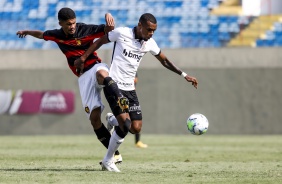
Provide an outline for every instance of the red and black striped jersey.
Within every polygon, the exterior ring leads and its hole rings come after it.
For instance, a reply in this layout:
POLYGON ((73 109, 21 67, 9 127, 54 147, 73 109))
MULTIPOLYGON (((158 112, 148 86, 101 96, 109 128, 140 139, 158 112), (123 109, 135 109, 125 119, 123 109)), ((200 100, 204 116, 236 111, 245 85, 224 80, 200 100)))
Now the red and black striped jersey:
MULTIPOLYGON (((74 65, 74 61, 78 58, 83 55, 85 51, 89 48, 91 44, 93 44, 94 39, 99 38, 105 34, 104 30, 105 26, 104 24, 98 25, 94 25, 81 23, 77 23, 76 26, 76 30, 75 34, 71 35, 66 35, 61 27, 61 29, 48 30, 43 33, 43 36, 44 40, 48 41, 48 40, 56 42, 60 49, 65 55, 67 59, 68 63, 69 66, 73 73, 78 76, 79 75, 76 71, 76 69, 74 65)), ((84 72, 88 70, 96 64, 101 62, 101 60, 98 56, 96 52, 93 52, 87 59, 84 64, 84 72)))

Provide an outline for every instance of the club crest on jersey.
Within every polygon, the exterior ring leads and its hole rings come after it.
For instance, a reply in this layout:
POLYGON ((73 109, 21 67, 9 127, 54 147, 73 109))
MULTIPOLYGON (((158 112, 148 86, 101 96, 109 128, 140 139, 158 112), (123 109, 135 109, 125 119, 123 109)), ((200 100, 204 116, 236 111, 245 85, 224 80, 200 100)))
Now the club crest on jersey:
POLYGON ((80 46, 81 44, 81 40, 75 39, 77 45, 80 46))
POLYGON ((136 59, 138 63, 140 61, 142 57, 142 55, 135 54, 130 51, 127 51, 125 48, 123 51, 123 55, 127 57, 136 59))
POLYGON ((85 107, 85 112, 89 114, 90 112, 90 110, 88 106, 85 107))

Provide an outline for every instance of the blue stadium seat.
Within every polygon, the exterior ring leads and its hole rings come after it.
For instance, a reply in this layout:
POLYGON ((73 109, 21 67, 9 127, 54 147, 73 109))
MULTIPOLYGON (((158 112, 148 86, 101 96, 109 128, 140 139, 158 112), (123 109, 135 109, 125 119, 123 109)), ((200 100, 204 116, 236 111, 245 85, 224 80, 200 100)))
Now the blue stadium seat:
POLYGON ((280 40, 275 40, 274 45, 275 46, 282 46, 282 39, 278 39, 280 40))
POLYGON ((257 41, 256 39, 256 46, 259 47, 270 47, 275 45, 275 41, 273 40, 262 39, 258 39, 257 41))
POLYGON ((271 47, 274 46, 274 40, 272 39, 267 39, 266 41, 266 45, 267 47, 271 47))
POLYGON ((209 3, 209 0, 201 0, 201 6, 203 7, 207 7, 209 3))
POLYGON ((223 46, 219 40, 217 39, 215 39, 211 41, 211 46, 214 47, 222 47, 223 46))
POLYGON ((270 31, 266 31, 265 36, 266 34, 266 39, 269 40, 274 40, 276 36, 274 32, 269 30, 270 31))
POLYGON ((228 16, 219 16, 219 22, 222 23, 228 23, 229 19, 228 16))
POLYGON ((229 25, 226 23, 220 23, 219 28, 218 27, 219 32, 220 32, 224 33, 229 32, 229 25))
POLYGON ((48 16, 51 17, 56 15, 56 4, 49 4, 48 7, 48 16))
POLYGON ((275 34, 275 37, 279 37, 277 38, 282 37, 282 31, 277 31, 276 29, 273 33, 275 34))
POLYGON ((218 40, 225 41, 229 41, 230 39, 231 38, 229 33, 227 32, 219 32, 218 38, 220 39, 218 40))
POLYGON ((179 0, 181 1, 165 1, 164 3, 165 7, 180 7, 182 5, 183 1, 179 0))
POLYGON ((260 39, 256 40, 256 46, 259 47, 263 47, 265 45, 265 41, 263 40, 260 39))
MULTIPOLYGON (((27 29, 37 29, 41 30, 58 28, 57 15, 57 11, 61 8, 67 6, 73 8, 76 12, 78 22, 93 23, 93 15, 95 18, 95 24, 105 23, 104 16, 105 12, 110 12, 114 16, 117 26, 128 26, 132 27, 136 25, 140 15, 145 12, 153 13, 156 17, 158 22, 158 29, 154 36, 155 40, 159 43, 161 47, 171 48, 182 47, 218 47, 225 46, 230 39, 240 32, 240 29, 245 28, 253 19, 252 17, 242 16, 221 16, 211 15, 210 11, 214 8, 219 6, 221 0, 167 0, 163 1, 157 0, 143 0, 137 1, 125 0, 121 1, 115 0, 56 0, 47 1, 35 0, 19 0, 21 10, 17 11, 0 12, 0 24, 5 26, 0 27, 0 49, 13 49, 12 44, 18 44, 13 48, 34 49, 40 49, 57 48, 57 46, 48 42, 41 42, 25 39, 19 39, 15 36, 15 30, 27 29)), ((273 24, 274 30, 266 34, 266 40, 257 40, 257 46, 281 46, 282 25, 279 21, 273 24)), ((13 0, 5 0, 3 7, 6 3, 17 2, 13 0)))
POLYGON ((274 30, 278 32, 282 32, 282 23, 280 22, 275 22, 274 25, 274 30))

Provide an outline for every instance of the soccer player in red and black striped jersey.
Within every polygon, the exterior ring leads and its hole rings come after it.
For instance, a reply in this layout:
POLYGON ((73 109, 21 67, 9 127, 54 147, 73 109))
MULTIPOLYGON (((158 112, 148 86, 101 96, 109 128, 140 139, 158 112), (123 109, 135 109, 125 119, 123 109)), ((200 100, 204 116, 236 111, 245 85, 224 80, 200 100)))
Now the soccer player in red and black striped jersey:
MULTIPOLYGON (((126 112, 126 108, 128 108, 128 100, 123 96, 115 82, 109 75, 109 71, 108 67, 105 63, 101 63, 101 59, 98 57, 96 52, 93 52, 77 70, 73 62, 82 55, 90 46, 93 42, 95 38, 99 38, 114 29, 114 19, 110 13, 105 14, 106 25, 104 24, 97 25, 91 24, 77 23, 75 12, 69 8, 62 8, 58 13, 59 24, 62 28, 51 30, 42 31, 34 30, 26 30, 18 31, 17 34, 21 39, 28 35, 35 37, 35 38, 53 41, 58 45, 60 49, 66 56, 69 67, 76 76, 78 76, 78 81, 82 102, 86 113, 90 120, 99 141, 108 149, 109 141, 111 136, 109 132, 102 122, 100 115, 104 108, 101 99, 100 94, 102 87, 118 101, 119 107, 126 112)), ((129 116, 127 112, 120 115, 118 120, 129 123, 129 116)), ((117 150, 113 159, 114 162, 122 162, 122 157, 117 150)))

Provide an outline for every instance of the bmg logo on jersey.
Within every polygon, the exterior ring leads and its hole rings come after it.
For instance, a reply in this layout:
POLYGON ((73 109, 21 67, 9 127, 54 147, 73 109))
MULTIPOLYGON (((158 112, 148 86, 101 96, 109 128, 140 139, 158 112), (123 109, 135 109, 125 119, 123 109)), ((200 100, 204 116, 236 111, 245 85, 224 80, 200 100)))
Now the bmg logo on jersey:
POLYGON ((137 59, 137 63, 138 62, 141 60, 142 56, 142 55, 135 54, 130 51, 128 52, 125 48, 123 51, 124 56, 128 56, 126 57, 137 59))

